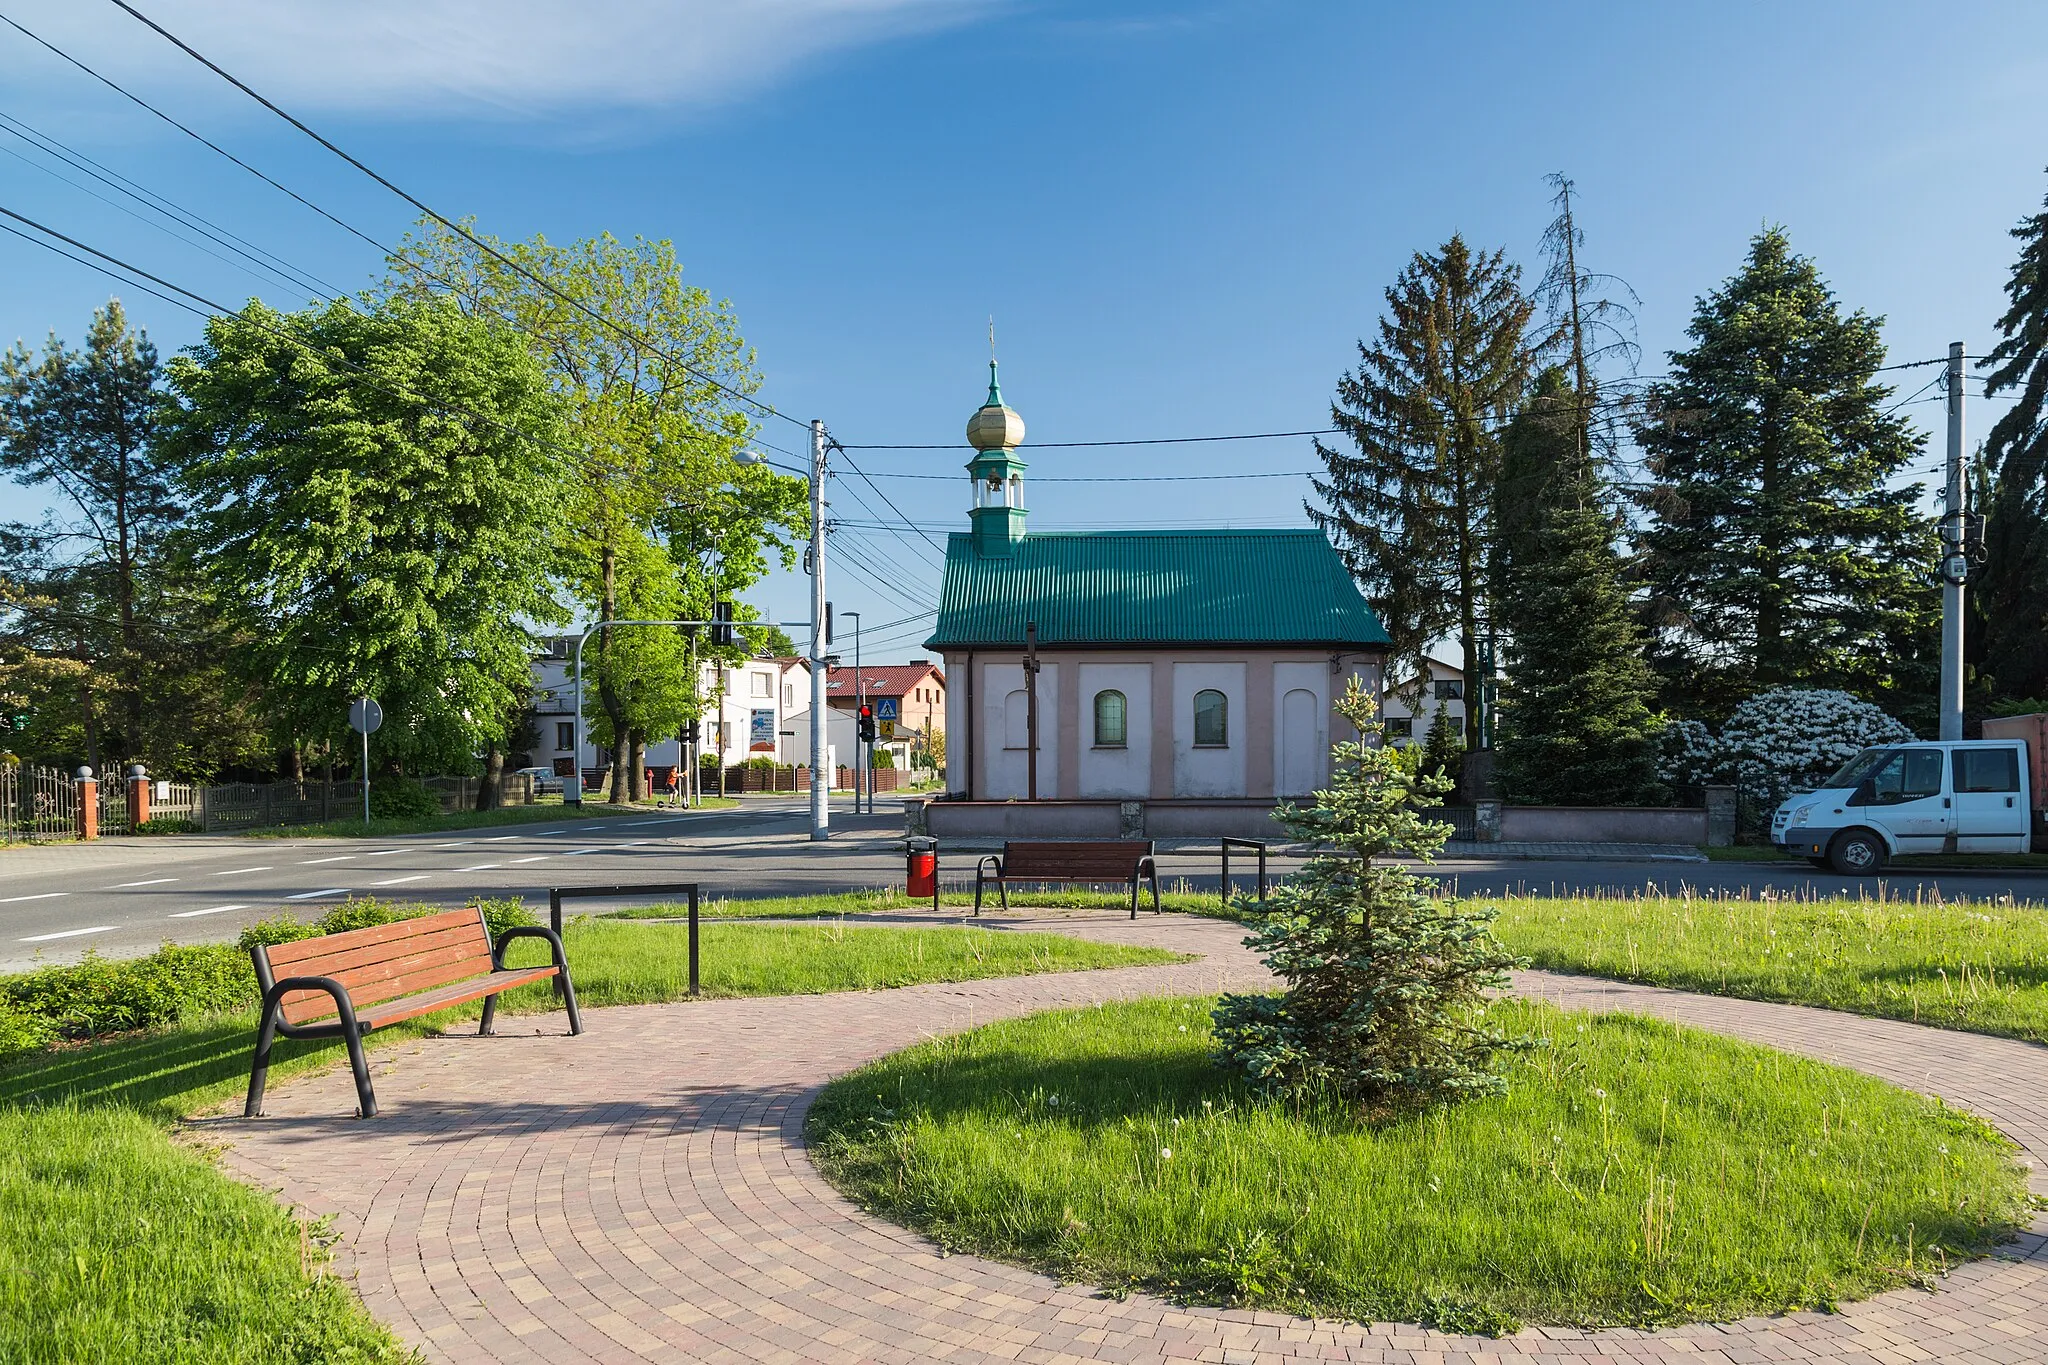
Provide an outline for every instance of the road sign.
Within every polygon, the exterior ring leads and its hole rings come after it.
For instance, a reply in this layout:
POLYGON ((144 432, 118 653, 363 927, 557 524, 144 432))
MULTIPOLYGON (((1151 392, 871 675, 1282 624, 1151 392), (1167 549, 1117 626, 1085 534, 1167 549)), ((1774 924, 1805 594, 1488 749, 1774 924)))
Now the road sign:
POLYGON ((885 719, 878 722, 878 737, 880 742, 887 742, 893 740, 897 721, 885 719))
POLYGON ((874 705, 877 719, 884 722, 894 722, 900 718, 899 699, 892 697, 875 698, 874 705))
POLYGON ((371 698, 363 697, 351 703, 349 710, 349 725, 360 734, 368 735, 380 728, 383 718, 383 713, 380 704, 371 698))

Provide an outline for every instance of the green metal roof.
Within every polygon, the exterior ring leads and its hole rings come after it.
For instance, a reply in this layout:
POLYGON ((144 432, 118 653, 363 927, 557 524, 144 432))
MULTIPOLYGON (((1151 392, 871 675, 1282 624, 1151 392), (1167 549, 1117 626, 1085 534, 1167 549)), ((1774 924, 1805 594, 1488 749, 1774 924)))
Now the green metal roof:
POLYGON ((940 610, 928 648, 1022 647, 1027 621, 1036 622, 1040 645, 1149 645, 1385 646, 1390 639, 1324 535, 1315 529, 1221 531, 1192 530, 1029 533, 1004 558, 977 555, 969 532, 949 536, 940 610))

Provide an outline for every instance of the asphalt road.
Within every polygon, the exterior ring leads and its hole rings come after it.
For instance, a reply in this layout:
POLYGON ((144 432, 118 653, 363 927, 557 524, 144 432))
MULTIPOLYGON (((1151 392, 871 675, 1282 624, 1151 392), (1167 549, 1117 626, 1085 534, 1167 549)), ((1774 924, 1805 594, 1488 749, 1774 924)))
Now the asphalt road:
MULTIPOLYGON (((740 810, 661 813, 384 839, 281 839, 238 836, 187 836, 0 850, 0 971, 77 958, 89 949, 114 957, 146 953, 163 942, 231 941, 249 922, 286 913, 309 920, 352 895, 459 905, 472 897, 520 895, 542 907, 549 887, 696 880, 707 897, 805 894, 902 885, 901 813, 887 805, 873 817, 834 811, 832 841, 812 843, 801 801, 753 798, 740 810)), ((1851 879, 1790 864, 1457 860, 1429 870, 1466 894, 1694 892, 1812 897, 1845 894, 2013 899, 2048 905, 2048 873, 1947 872, 1851 879)), ((1215 890, 1217 863, 1213 847, 1175 847, 1160 854, 1162 882, 1215 890)), ((975 849, 943 848, 942 875, 948 886, 972 879, 975 849)), ((608 903, 583 901, 577 909, 602 909, 608 903)), ((1295 863, 1275 858, 1275 876, 1295 863)))

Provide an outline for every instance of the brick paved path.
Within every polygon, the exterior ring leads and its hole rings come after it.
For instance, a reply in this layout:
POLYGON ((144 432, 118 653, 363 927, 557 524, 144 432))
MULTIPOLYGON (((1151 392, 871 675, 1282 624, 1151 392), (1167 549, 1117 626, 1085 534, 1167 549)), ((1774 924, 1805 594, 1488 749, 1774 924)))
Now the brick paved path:
MULTIPOLYGON (((1120 1303, 973 1256, 942 1257, 918 1236, 860 1213, 821 1181, 801 1147, 802 1115, 823 1080, 923 1037, 1037 1009, 1139 995, 1215 991, 1264 981, 1234 925, 1169 916, 1137 922, 1082 913, 1058 917, 1065 931, 1204 953, 1185 965, 927 986, 874 994, 728 1001, 592 1010, 584 1038, 557 1037, 559 1018, 514 1018, 500 1038, 445 1037, 374 1053, 381 1118, 353 1121, 345 1072, 279 1084, 263 1121, 210 1121, 209 1136, 230 1143, 229 1165, 313 1212, 337 1214, 348 1266, 369 1309, 436 1360, 465 1362, 680 1361, 1268 1361, 1306 1359, 1388 1362, 1625 1361, 2045 1361, 2048 1350, 2048 1217, 2005 1256, 1961 1268, 1934 1293, 1898 1291, 1840 1311, 1654 1333, 1533 1329, 1503 1340, 1452 1337, 1409 1326, 1300 1320, 1273 1313, 1184 1308, 1139 1295, 1120 1303)), ((1519 988, 1569 1006, 1638 1010, 1828 1059, 1969 1105, 2025 1144, 2037 1164, 2048 1151, 2048 1048, 1815 1011, 1529 973, 1519 988)))

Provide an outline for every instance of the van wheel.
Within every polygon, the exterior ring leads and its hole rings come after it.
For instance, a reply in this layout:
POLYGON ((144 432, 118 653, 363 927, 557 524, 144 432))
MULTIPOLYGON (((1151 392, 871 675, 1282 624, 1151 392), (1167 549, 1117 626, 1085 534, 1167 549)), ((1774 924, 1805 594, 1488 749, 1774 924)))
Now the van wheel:
POLYGON ((1838 836, 1829 847, 1829 862, 1835 871, 1844 875, 1865 875, 1881 871, 1886 861, 1886 847, 1879 837, 1867 831, 1850 831, 1838 836))

